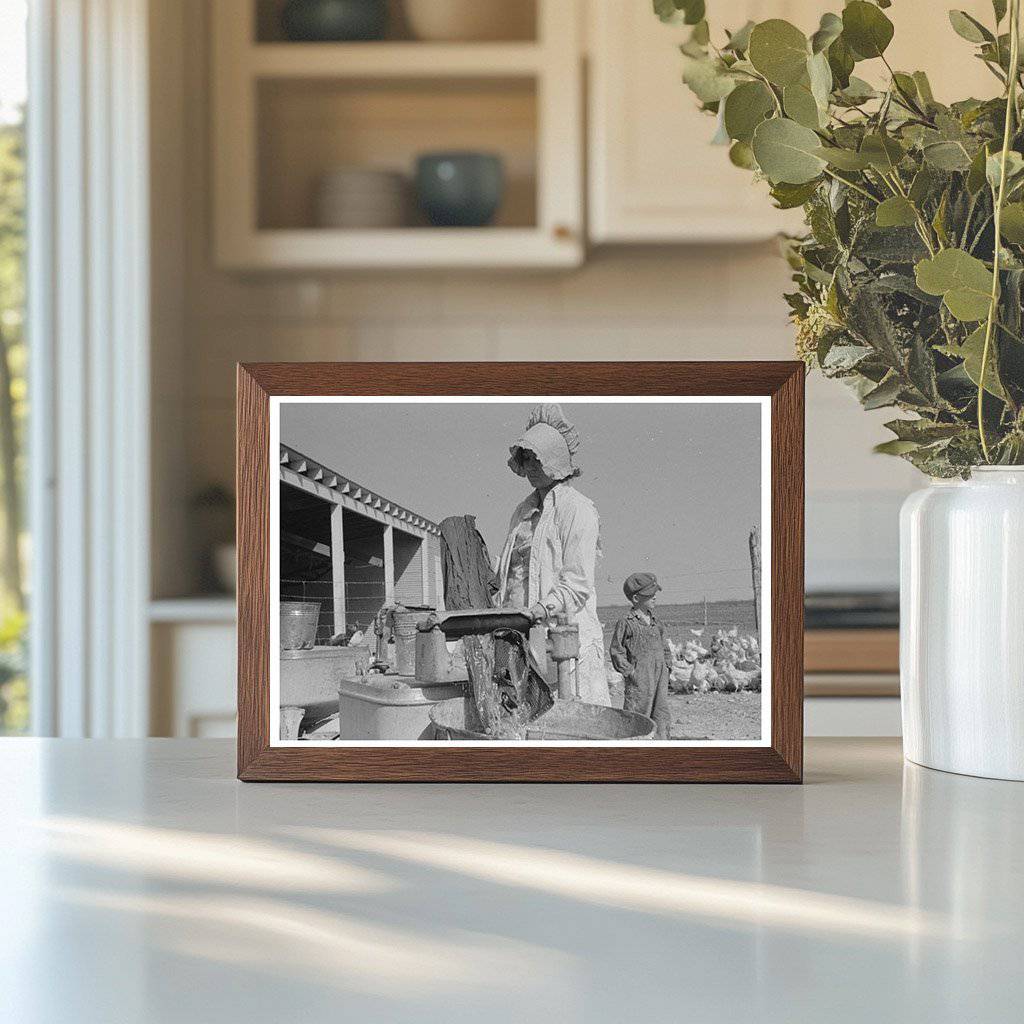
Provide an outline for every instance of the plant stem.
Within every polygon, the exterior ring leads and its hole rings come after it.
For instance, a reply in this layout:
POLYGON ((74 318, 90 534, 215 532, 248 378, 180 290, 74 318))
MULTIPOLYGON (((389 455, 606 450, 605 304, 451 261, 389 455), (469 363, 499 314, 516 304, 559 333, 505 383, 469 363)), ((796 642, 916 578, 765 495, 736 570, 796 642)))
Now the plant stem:
POLYGON ((992 219, 992 214, 986 215, 973 240, 968 248, 968 252, 973 253, 981 238, 992 219))
POLYGON ((890 84, 896 91, 904 102, 906 106, 920 117, 926 119, 925 123, 931 126, 931 122, 927 120, 927 114, 911 96, 905 92, 896 80, 895 73, 884 54, 879 55, 890 74, 890 84))
MULTIPOLYGON (((928 224, 914 205, 915 225, 916 231, 928 250, 930 255, 934 256, 936 252, 928 224)), ((882 171, 877 172, 883 183, 889 186, 895 195, 907 199, 908 195, 900 180, 898 172, 889 159, 891 174, 886 176, 882 171)))
POLYGON ((996 322, 998 327, 1017 341, 1024 345, 1024 337, 1011 329, 1000 319, 996 322))
POLYGON ((775 105, 777 116, 784 117, 784 111, 780 100, 769 80, 755 70, 754 75, 758 79, 764 84, 772 98, 775 105))
POLYGON ((1018 80, 1019 50, 1019 24, 1020 0, 1010 0, 1009 21, 1010 48, 1009 69, 1006 98, 1006 108, 1002 148, 1000 156, 1000 175, 994 210, 994 245, 991 296, 979 373, 978 392, 978 426, 983 455, 987 464, 992 462, 984 422, 984 388, 994 326, 997 316, 998 306, 1001 245, 1001 215, 1005 197, 1007 162, 1016 107, 1016 91, 1018 80))
POLYGON ((878 198, 857 184, 835 174, 826 167, 823 169, 823 173, 858 192, 863 195, 875 204, 879 202, 878 198))

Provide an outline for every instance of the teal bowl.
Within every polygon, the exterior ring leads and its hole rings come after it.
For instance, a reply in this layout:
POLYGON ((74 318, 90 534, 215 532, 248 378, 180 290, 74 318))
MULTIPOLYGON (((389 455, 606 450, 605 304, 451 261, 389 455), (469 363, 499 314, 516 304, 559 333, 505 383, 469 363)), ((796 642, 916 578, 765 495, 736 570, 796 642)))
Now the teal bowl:
POLYGON ((505 183, 503 161, 499 155, 479 152, 439 152, 421 155, 417 160, 415 180, 418 202, 432 225, 442 227, 479 227, 491 224, 503 197, 505 183))
POLYGON ((288 0, 281 13, 281 25, 286 38, 293 41, 312 42, 365 41, 378 40, 384 36, 387 26, 387 0, 288 0))

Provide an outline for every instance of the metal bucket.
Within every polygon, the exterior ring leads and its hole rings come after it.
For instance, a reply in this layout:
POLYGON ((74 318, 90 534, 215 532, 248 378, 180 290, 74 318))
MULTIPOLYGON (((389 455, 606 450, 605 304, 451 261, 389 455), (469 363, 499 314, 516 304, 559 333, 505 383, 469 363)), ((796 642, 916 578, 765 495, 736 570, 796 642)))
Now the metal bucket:
POLYGON ((428 608, 415 610, 397 609, 394 613, 395 669, 398 675, 416 675, 416 647, 417 625, 428 618, 434 610, 428 608))
POLYGON ((321 606, 320 602, 282 601, 280 605, 280 645, 282 650, 308 650, 314 647, 321 606))
MULTIPOLYGON (((550 709, 528 725, 526 740, 610 740, 651 739, 655 732, 655 723, 649 718, 638 713, 577 701, 559 701, 550 709)), ((475 724, 477 719, 475 707, 470 697, 445 700, 430 710, 430 719, 434 723, 437 739, 458 740, 491 740, 488 735, 466 728, 467 721, 475 724)))

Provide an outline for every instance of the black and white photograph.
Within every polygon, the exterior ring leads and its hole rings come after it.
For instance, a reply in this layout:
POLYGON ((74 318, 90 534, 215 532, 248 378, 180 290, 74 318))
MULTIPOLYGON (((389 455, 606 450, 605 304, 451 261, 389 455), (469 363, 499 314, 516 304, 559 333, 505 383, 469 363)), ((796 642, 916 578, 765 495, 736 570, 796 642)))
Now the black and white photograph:
POLYGON ((272 398, 270 518, 271 739, 272 745, 547 744, 765 745, 770 737, 770 404, 762 397, 327 397, 272 398))

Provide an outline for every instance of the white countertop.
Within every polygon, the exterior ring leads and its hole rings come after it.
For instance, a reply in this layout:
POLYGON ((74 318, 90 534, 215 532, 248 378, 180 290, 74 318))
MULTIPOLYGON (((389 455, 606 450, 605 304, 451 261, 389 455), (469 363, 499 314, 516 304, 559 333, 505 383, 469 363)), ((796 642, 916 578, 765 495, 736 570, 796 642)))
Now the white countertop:
POLYGON ((1024 785, 945 775, 902 763, 897 740, 810 740, 804 787, 705 786, 243 785, 234 780, 234 747, 226 741, 0 741, 0 1022, 44 1022, 400 1022, 597 1021, 916 1022, 1003 1022, 1019 1018, 1024 1001, 1024 785))

